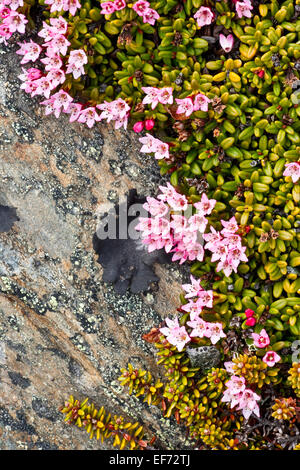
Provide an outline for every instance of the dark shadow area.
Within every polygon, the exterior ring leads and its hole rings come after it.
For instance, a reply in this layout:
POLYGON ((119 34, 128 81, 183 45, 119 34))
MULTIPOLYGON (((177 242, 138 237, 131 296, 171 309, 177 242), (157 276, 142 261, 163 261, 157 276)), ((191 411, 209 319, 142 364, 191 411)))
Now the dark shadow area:
POLYGON ((12 227, 14 223, 15 222, 20 220, 18 216, 17 215, 16 210, 17 209, 6 206, 0 205, 0 232, 8 232, 12 227))
MULTIPOLYGON (((109 283, 113 283, 115 290, 118 294, 123 295, 129 287, 132 293, 142 292, 148 289, 150 283, 160 280, 153 271, 153 264, 158 263, 162 264, 171 262, 171 256, 163 250, 159 250, 149 253, 138 237, 139 232, 135 232, 137 235, 136 239, 129 238, 125 239, 120 239, 120 228, 118 223, 116 223, 116 235, 115 239, 99 239, 96 232, 93 238, 93 246, 95 251, 99 256, 98 261, 102 266, 104 270, 103 275, 103 281, 109 283)), ((111 216, 118 222, 121 211, 128 214, 128 208, 134 204, 145 204, 146 198, 138 196, 136 190, 134 189, 129 191, 127 202, 115 206, 114 210, 111 216)), ((138 215, 127 216, 127 227, 131 226, 131 231, 135 231, 133 227, 138 223, 138 215)))

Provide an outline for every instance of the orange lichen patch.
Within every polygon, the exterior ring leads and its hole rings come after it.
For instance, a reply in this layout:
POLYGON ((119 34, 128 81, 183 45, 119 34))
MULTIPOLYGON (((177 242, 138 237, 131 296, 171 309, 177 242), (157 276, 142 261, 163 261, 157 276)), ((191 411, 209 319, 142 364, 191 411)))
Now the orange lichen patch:
POLYGON ((63 187, 67 187, 68 186, 73 182, 74 182, 74 178, 72 173, 64 173, 57 168, 56 163, 56 159, 54 155, 50 155, 50 157, 49 162, 52 173, 56 176, 63 187))

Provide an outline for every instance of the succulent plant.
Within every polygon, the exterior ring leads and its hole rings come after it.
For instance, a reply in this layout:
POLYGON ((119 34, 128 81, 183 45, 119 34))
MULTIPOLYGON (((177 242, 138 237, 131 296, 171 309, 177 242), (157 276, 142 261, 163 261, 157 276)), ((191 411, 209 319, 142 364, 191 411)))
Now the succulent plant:
POLYGON ((289 420, 293 418, 296 414, 296 403, 294 399, 290 398, 286 399, 287 398, 283 398, 279 399, 275 399, 275 403, 272 407, 273 412, 272 415, 275 419, 282 420, 282 419, 287 420, 289 420))
POLYGON ((128 447, 132 450, 140 450, 148 447, 147 442, 143 438, 144 431, 142 426, 137 422, 134 423, 126 422, 122 416, 112 416, 109 412, 108 415, 102 406, 98 411, 93 404, 88 405, 88 399, 84 399, 83 403, 71 396, 59 410, 66 415, 65 419, 69 424, 73 424, 80 428, 83 427, 90 436, 91 440, 94 437, 102 442, 107 438, 113 438, 113 447, 118 446, 122 450, 128 447))
POLYGON ((290 368, 288 372, 289 374, 288 378, 288 382, 294 390, 297 397, 300 397, 300 367, 299 363, 293 363, 292 367, 290 368))

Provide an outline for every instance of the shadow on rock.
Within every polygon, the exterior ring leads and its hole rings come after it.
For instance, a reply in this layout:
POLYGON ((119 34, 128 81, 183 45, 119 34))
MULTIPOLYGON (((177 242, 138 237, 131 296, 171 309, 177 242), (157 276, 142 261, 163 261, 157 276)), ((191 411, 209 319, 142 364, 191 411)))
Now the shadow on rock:
POLYGON ((153 264, 158 263, 162 264, 171 262, 171 256, 167 254, 164 250, 159 250, 149 253, 141 241, 139 235, 135 228, 138 222, 136 213, 134 216, 127 216, 127 230, 130 225, 130 233, 137 235, 133 238, 132 236, 124 239, 124 234, 120 237, 120 216, 121 212, 128 214, 128 208, 134 204, 144 204, 147 200, 143 197, 138 197, 136 190, 134 189, 129 191, 128 197, 126 202, 115 206, 105 219, 107 221, 101 227, 108 230, 108 224, 113 222, 116 229, 115 238, 99 239, 99 230, 94 234, 93 241, 93 246, 95 251, 99 256, 98 261, 102 266, 104 270, 103 275, 103 281, 114 284, 115 291, 122 296, 129 287, 132 293, 138 293, 147 290, 151 282, 160 280, 153 271, 153 264))

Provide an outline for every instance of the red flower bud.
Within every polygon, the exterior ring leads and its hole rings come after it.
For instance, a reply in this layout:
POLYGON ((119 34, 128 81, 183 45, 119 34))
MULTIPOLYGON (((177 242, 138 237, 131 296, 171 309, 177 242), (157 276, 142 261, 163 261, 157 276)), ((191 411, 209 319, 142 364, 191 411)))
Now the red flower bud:
POLYGON ((246 309, 245 312, 247 318, 251 317, 253 316, 255 312, 251 309, 246 309))
POLYGON ((144 127, 144 123, 141 121, 139 121, 135 123, 133 127, 134 132, 138 133, 142 131, 144 127))
POLYGON ((154 119, 149 119, 145 120, 145 126, 146 130, 150 130, 154 127, 155 123, 154 119))
POLYGON ((247 326, 254 326, 256 323, 256 321, 254 317, 250 317, 245 321, 247 322, 245 322, 247 326))
POLYGON ((259 78, 263 78, 265 74, 264 70, 260 70, 258 73, 259 78))

